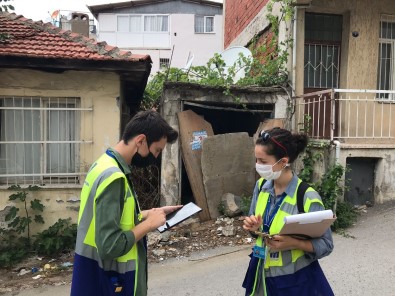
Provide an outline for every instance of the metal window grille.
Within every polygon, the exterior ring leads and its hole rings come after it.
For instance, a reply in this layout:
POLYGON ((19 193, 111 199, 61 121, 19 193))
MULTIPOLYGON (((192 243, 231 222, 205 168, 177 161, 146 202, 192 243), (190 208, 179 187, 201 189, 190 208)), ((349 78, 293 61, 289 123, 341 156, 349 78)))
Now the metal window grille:
POLYGON ((305 45, 305 55, 304 78, 304 84, 305 88, 329 88, 338 87, 339 75, 340 53, 340 45, 307 44, 305 45))
POLYGON ((167 69, 169 67, 170 63, 170 59, 168 58, 160 58, 159 60, 160 68, 163 69, 167 69))
MULTIPOLYGON (((395 16, 385 15, 381 15, 380 27, 379 50, 378 70, 377 85, 377 90, 395 90, 395 16)), ((390 93, 377 93, 377 97, 380 99, 388 99, 395 100, 395 96, 390 93)))
POLYGON ((86 172, 86 168, 81 164, 81 155, 86 145, 91 145, 92 141, 81 139, 81 132, 87 137, 87 131, 83 129, 85 125, 82 121, 84 114, 92 110, 92 108, 80 108, 80 98, 26 97, 0 97, 0 184, 4 185, 21 184, 79 184, 79 177, 86 172))
POLYGON ((195 33, 210 33, 214 32, 214 16, 202 16, 196 15, 195 18, 195 33))
POLYGON ((339 81, 340 49, 342 30, 342 15, 337 15, 310 13, 306 13, 305 20, 305 37, 304 60, 304 88, 334 88, 338 87, 339 81))

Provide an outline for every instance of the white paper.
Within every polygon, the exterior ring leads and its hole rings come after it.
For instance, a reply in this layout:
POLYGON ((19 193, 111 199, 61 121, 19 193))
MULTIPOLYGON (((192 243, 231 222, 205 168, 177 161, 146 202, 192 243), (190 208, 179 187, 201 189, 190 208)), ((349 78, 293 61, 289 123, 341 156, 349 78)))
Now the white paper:
POLYGON ((166 223, 158 228, 157 229, 161 232, 162 232, 185 220, 191 216, 201 211, 202 209, 195 204, 191 202, 186 205, 185 205, 180 209, 168 215, 166 223))
POLYGON ((332 210, 326 210, 322 211, 312 212, 306 213, 293 215, 285 217, 284 220, 285 224, 296 223, 303 224, 316 223, 321 221, 325 219, 328 219, 333 218, 333 214, 332 210))

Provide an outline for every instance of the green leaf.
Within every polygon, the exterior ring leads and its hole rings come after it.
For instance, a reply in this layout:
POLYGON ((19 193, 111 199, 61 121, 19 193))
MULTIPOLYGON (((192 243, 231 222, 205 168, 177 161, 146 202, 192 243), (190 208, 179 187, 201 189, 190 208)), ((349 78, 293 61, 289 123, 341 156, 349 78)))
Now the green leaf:
POLYGON ((31 206, 32 209, 35 210, 42 212, 43 212, 44 207, 45 207, 41 202, 40 200, 36 199, 35 199, 30 202, 31 206))
POLYGON ((34 221, 37 223, 45 224, 44 223, 44 221, 42 216, 40 215, 35 215, 34 221))
POLYGON ((16 218, 12 220, 8 225, 8 227, 15 228, 19 225, 20 221, 20 217, 14 217, 16 218))
POLYGON ((11 207, 8 213, 5 217, 5 221, 9 221, 15 218, 19 209, 15 207, 11 207))

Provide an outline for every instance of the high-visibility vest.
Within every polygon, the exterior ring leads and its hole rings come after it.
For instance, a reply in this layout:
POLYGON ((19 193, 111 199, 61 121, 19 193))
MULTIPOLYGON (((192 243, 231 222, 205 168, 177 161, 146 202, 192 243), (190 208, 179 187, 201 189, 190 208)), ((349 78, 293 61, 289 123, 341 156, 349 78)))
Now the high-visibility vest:
POLYGON ((136 204, 134 196, 126 177, 117 164, 116 160, 104 153, 92 166, 85 180, 81 195, 81 199, 78 223, 78 230, 76 246, 76 254, 97 261, 99 267, 105 271, 114 271, 121 274, 131 271, 135 271, 134 286, 134 293, 137 287, 138 263, 138 257, 137 244, 134 244, 132 248, 124 255, 113 260, 103 260, 98 256, 98 252, 95 240, 95 219, 96 199, 110 183, 117 179, 122 179, 125 187, 124 204, 120 222, 120 228, 125 231, 131 231, 135 225, 135 212, 136 204))
MULTIPOLYGON (((269 228, 269 234, 274 235, 279 234, 284 224, 284 217, 291 215, 298 214, 297 199, 297 190, 302 180, 299 179, 293 196, 285 196, 269 228)), ((259 215, 263 218, 267 206, 270 193, 261 191, 258 196, 255 211, 255 216, 259 215)), ((266 270, 273 267, 281 267, 284 265, 283 258, 284 251, 279 251, 274 258, 271 258, 270 253, 266 255, 264 269, 266 270)), ((298 259, 304 259, 304 251, 296 249, 284 252, 291 253, 291 258, 292 264, 295 264, 298 259)), ((304 204, 304 211, 308 213, 312 203, 319 203, 323 206, 321 199, 317 198, 307 198, 304 204)), ((262 263, 260 258, 259 260, 255 276, 254 288, 251 295, 254 295, 259 275, 259 269, 262 263)), ((256 245, 260 247, 264 245, 262 236, 256 239, 256 245)), ((264 180, 262 177, 258 182, 259 189, 261 185, 264 180)), ((315 191, 313 188, 309 187, 305 192, 315 191)))

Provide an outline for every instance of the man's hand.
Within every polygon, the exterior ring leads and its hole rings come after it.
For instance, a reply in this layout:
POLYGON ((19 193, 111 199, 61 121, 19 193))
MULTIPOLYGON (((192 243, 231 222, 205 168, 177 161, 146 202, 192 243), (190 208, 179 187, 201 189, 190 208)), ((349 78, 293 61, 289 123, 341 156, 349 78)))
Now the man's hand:
POLYGON ((248 231, 253 231, 251 232, 257 231, 262 224, 262 217, 260 216, 256 216, 252 215, 250 216, 245 218, 243 222, 243 228, 248 231))
POLYGON ((147 211, 146 214, 145 222, 149 225, 150 231, 152 231, 161 226, 166 222, 166 214, 164 209, 162 208, 154 208, 152 209, 147 211))
POLYGON ((164 206, 159 209, 163 209, 166 215, 171 213, 183 207, 183 205, 178 205, 174 206, 164 206))

